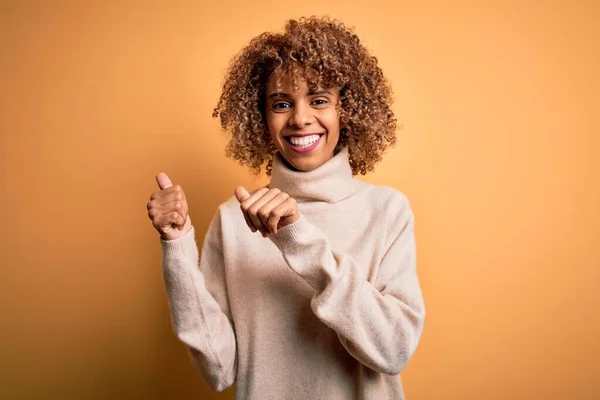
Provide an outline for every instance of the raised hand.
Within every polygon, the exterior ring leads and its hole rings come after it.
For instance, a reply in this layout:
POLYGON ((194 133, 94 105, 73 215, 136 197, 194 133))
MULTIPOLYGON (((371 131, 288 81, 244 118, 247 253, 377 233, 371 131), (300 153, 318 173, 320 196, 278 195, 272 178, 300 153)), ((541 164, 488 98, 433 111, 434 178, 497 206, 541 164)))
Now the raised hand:
POLYGON ((150 200, 147 204, 148 215, 163 240, 172 240, 182 237, 190 231, 192 226, 190 218, 188 214, 188 204, 183 190, 180 185, 173 185, 171 181, 167 175, 163 173, 156 174, 156 179, 159 189, 151 195, 150 200))
POLYGON ((261 188, 252 195, 243 187, 239 186, 235 191, 235 195, 240 204, 242 212, 249 228, 254 232, 259 231, 265 237, 271 234, 276 234, 278 229, 296 222, 300 217, 296 201, 287 194, 276 188, 271 189, 267 188, 261 188))

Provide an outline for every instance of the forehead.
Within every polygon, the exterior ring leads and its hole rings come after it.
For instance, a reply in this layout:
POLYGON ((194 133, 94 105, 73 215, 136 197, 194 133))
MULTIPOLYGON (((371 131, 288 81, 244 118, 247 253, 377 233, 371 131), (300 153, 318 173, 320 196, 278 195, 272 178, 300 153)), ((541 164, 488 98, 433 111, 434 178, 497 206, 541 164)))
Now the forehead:
POLYGON ((315 82, 311 85, 304 75, 300 72, 296 72, 295 76, 291 72, 276 70, 269 76, 266 87, 266 94, 268 95, 272 93, 294 93, 325 89, 332 91, 335 88, 330 88, 320 85, 315 82))
MULTIPOLYGON (((267 93, 283 91, 288 92, 294 92, 293 87, 294 86, 293 77, 291 72, 283 72, 276 69, 269 77, 267 83, 267 93)), ((299 90, 306 88, 307 84, 306 78, 298 73, 296 76, 296 85, 299 90)))

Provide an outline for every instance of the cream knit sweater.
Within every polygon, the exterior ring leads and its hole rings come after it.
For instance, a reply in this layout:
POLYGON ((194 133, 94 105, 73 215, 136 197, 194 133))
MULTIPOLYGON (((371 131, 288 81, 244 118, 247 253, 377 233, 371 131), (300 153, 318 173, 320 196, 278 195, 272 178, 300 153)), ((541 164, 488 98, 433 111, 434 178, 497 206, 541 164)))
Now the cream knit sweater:
POLYGON ((422 333, 425 309, 416 269, 414 219, 408 199, 395 189, 363 183, 352 176, 347 149, 343 148, 333 158, 317 169, 309 172, 292 171, 276 154, 270 187, 277 187, 297 200, 301 218, 293 224, 280 229, 276 235, 266 238, 248 229, 235 196, 222 204, 208 229, 200 258, 193 229, 183 238, 161 242, 163 249, 163 271, 174 331, 188 351, 192 362, 210 386, 221 392, 236 382, 236 398, 253 400, 324 399, 403 399, 404 395, 399 374, 414 353, 422 333))

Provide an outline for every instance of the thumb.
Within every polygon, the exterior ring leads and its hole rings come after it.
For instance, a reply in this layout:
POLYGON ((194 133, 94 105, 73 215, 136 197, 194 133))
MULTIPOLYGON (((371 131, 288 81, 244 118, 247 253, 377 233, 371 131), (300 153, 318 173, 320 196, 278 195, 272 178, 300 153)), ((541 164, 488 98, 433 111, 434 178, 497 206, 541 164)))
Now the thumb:
POLYGON ((170 187, 173 186, 171 181, 168 176, 164 173, 160 173, 156 175, 156 180, 160 189, 162 190, 170 187))
POLYGON ((250 193, 242 186, 238 186, 235 190, 235 192, 234 193, 238 201, 241 203, 248 199, 250 197, 250 193))

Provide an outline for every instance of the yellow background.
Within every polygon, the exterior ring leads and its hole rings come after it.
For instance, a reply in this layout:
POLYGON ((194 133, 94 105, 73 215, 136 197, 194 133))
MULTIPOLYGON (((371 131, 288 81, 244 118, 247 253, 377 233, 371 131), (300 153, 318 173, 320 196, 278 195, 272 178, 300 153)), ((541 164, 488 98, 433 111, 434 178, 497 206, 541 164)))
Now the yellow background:
POLYGON ((197 375, 172 332, 160 269, 161 251, 157 235, 147 217, 145 205, 155 187, 154 174, 163 170, 186 190, 194 224, 202 237, 218 204, 230 196, 239 183, 253 188, 264 183, 224 156, 225 137, 211 116, 229 59, 254 36, 266 30, 280 30, 288 17, 329 14, 353 27, 379 60, 394 88, 400 141, 366 181, 395 187, 410 197, 416 217, 418 266, 428 312, 420 347, 402 375, 408 400, 600 399, 600 287, 600 163, 599 159, 600 3, 596 1, 389 1, 257 2, 237 0, 217 2, 114 2, 3 1, 0 6, 0 272, 0 397, 8 399, 233 399, 233 390, 214 395, 197 375))

